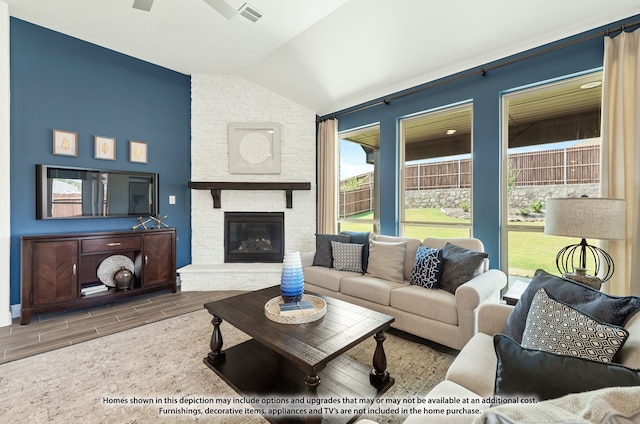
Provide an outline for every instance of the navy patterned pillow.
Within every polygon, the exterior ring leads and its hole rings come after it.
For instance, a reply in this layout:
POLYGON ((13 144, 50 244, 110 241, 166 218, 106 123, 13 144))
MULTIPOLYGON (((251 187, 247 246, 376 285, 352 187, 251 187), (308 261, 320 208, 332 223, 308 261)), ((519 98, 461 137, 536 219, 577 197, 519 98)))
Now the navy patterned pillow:
POLYGON ((552 298, 543 287, 534 296, 528 315, 521 345, 523 348, 541 350, 560 355, 573 356, 606 363, 613 362, 614 357, 625 342, 629 335, 628 331, 621 327, 600 322, 552 298))
POLYGON ((640 310, 640 297, 634 296, 615 297, 581 284, 552 275, 543 270, 538 269, 517 303, 507 320, 503 333, 520 343, 522 342, 522 336, 526 325, 526 321, 533 298, 540 288, 545 288, 548 294, 552 296, 557 300, 601 322, 620 326, 624 326, 629 319, 640 310))
POLYGON ((431 248, 424 246, 419 246, 416 253, 415 263, 410 276, 410 284, 417 285, 427 288, 432 289, 436 289, 441 275, 443 262, 442 255, 442 249, 431 248))

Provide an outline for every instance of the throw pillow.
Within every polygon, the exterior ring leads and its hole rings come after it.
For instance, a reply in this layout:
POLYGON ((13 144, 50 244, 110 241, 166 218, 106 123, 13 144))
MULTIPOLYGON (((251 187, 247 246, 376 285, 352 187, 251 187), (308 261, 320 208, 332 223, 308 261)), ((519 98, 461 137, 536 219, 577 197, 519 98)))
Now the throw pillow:
POLYGON ((436 249, 423 246, 419 246, 416 253, 415 263, 410 278, 410 283, 414 285, 418 285, 426 288, 433 289, 437 288, 441 273, 442 267, 442 249, 436 249))
POLYGON ((333 260, 333 266, 336 270, 357 272, 362 273, 362 250, 363 244, 343 243, 332 241, 331 240, 333 260))
POLYGON ((507 320, 503 333, 520 343, 522 339, 522 335, 526 324, 526 320, 533 298, 540 288, 545 288, 548 293, 558 300, 599 321, 618 326, 624 326, 629 319, 640 309, 640 297, 632 296, 621 297, 611 296, 581 284, 552 275, 543 270, 539 269, 521 296, 507 320))
POLYGON ((382 242, 371 240, 370 243, 369 262, 367 271, 367 275, 389 281, 403 283, 404 281, 403 274, 404 258, 407 242, 382 242))
POLYGON ((541 350, 557 354, 579 357, 607 363, 612 362, 614 357, 629 336, 628 331, 621 327, 601 323, 563 303, 556 301, 542 287, 534 297, 528 315, 522 341, 522 348, 541 350))
POLYGON ((468 249, 457 246, 447 242, 442 249, 443 265, 442 272, 438 287, 454 294, 457 288, 479 274, 485 258, 489 256, 487 252, 481 252, 468 249))
POLYGON ((364 274, 367 270, 369 254, 369 250, 370 232, 343 231, 339 234, 346 235, 350 237, 350 243, 363 244, 362 255, 362 271, 364 274))
POLYGON ((575 357, 559 355, 543 351, 526 349, 522 347, 514 340, 502 334, 495 334, 494 339, 494 347, 498 361, 496 371, 495 390, 494 397, 534 397, 539 401, 556 398, 572 393, 577 393, 609 387, 623 387, 640 385, 640 371, 631 369, 618 364, 608 364, 575 357))
POLYGON ((321 266, 331 268, 333 259, 332 258, 331 241, 336 241, 346 243, 350 242, 350 237, 345 235, 325 234, 316 234, 316 249, 313 262, 313 266, 321 266))

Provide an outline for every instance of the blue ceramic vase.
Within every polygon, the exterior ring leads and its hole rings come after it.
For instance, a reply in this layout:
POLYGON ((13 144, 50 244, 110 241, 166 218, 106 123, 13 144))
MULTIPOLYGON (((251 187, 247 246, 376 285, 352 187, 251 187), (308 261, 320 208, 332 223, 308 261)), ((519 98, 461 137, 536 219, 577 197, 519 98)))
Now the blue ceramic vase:
POLYGON ((304 279, 300 255, 299 251, 286 251, 283 260, 283 265, 281 279, 281 294, 285 303, 300 301, 304 290, 304 279))

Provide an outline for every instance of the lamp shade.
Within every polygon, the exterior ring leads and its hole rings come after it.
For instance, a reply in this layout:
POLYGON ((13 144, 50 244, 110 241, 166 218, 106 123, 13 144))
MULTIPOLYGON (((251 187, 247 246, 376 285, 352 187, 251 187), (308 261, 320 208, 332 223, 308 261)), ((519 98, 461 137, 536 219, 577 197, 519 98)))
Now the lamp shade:
POLYGON ((550 198, 546 200, 545 225, 544 233, 547 234, 588 239, 613 240, 625 238, 626 203, 625 199, 605 198, 580 197, 576 198, 550 198))

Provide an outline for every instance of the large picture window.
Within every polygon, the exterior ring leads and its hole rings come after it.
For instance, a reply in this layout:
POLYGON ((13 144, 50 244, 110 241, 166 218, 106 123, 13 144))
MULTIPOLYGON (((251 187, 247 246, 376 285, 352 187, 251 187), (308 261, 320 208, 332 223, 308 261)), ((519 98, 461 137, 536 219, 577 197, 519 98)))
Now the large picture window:
POLYGON ((339 231, 367 231, 379 233, 379 222, 377 202, 378 196, 377 172, 380 141, 380 130, 378 125, 374 125, 339 133, 340 147, 340 172, 338 226, 339 231))
POLYGON ((564 237, 544 235, 545 200, 551 197, 600 197, 600 138, 601 88, 602 72, 592 72, 587 74, 565 78, 561 80, 511 92, 503 95, 503 218, 503 241, 502 258, 503 270, 512 279, 532 277, 536 269, 541 268, 551 272, 556 272, 555 256, 561 248, 577 241, 564 237))
POLYGON ((403 236, 423 239, 427 237, 469 237, 471 228, 471 190, 472 186, 471 169, 472 123, 472 103, 467 103, 418 114, 400 120, 400 134, 402 150, 401 159, 401 232, 403 236))

